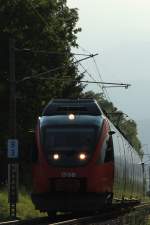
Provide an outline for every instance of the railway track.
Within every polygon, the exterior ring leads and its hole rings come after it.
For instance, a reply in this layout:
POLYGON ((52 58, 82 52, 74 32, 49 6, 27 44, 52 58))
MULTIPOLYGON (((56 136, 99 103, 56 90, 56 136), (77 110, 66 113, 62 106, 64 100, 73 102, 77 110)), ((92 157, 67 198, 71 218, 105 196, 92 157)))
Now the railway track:
POLYGON ((78 225, 87 224, 102 225, 109 225, 107 224, 113 225, 117 225, 121 224, 122 217, 126 214, 127 214, 134 211, 145 208, 149 210, 149 214, 150 212, 150 204, 148 203, 146 204, 131 205, 126 204, 122 205, 118 204, 113 205, 113 207, 107 207, 99 212, 88 215, 86 214, 73 214, 61 215, 54 217, 56 218, 51 217, 51 218, 46 217, 36 218, 28 220, 15 220, 3 222, 0 222, 0 225, 49 225, 78 225))
MULTIPOLYGON (((102 225, 107 223, 105 223, 106 217, 104 220, 104 217, 102 222, 102 215, 101 217, 97 216, 86 216, 88 217, 83 217, 79 218, 69 219, 61 221, 58 222, 57 219, 53 221, 52 219, 47 218, 43 218, 31 220, 26 220, 18 221, 20 220, 10 221, 0 223, 2 225, 35 225, 33 224, 40 225, 74 225, 91 224, 102 224, 102 225)), ((108 221, 114 221, 116 220, 112 219, 108 221)))

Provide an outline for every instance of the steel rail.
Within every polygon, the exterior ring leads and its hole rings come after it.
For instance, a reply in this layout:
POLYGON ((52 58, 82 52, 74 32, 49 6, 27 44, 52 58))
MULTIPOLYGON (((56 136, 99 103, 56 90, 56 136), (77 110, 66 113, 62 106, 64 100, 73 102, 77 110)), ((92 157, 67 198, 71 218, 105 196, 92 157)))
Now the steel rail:
POLYGON ((137 210, 140 208, 148 208, 150 212, 150 203, 141 203, 143 204, 128 205, 124 204, 126 205, 115 204, 115 206, 111 207, 107 207, 99 212, 99 214, 94 214, 87 216, 87 214, 82 215, 77 214, 63 215, 50 218, 46 217, 42 217, 25 220, 14 220, 10 221, 0 222, 0 225, 32 225, 36 224, 41 225, 45 225, 43 224, 50 225, 78 225, 94 223, 104 224, 108 221, 116 221, 123 216, 128 213, 132 212, 133 210, 137 210))

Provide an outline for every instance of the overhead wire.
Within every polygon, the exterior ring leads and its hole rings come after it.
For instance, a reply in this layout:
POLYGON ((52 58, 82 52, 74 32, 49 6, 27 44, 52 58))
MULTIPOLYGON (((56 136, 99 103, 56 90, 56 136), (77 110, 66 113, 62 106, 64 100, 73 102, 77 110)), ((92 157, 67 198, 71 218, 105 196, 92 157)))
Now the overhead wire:
MULTIPOLYGON (((87 73, 92 80, 96 82, 95 78, 92 76, 82 64, 81 62, 78 62, 80 66, 84 69, 85 73, 87 73)), ((74 60, 75 58, 77 62, 77 59, 74 55, 74 60)))
MULTIPOLYGON (((111 101, 108 93, 105 86, 101 85, 99 83, 97 84, 100 89, 107 100, 111 101)), ((95 65, 95 67, 100 79, 100 82, 103 82, 101 74, 97 65, 94 57, 92 57, 95 65)), ((78 45, 80 49, 84 52, 89 52, 87 53, 92 54, 88 51, 83 47, 79 45, 78 45)))
POLYGON ((40 19, 46 27, 47 31, 49 31, 49 29, 50 25, 38 11, 33 5, 31 1, 32 0, 27 1, 29 0, 26 0, 26 1, 30 6, 34 12, 40 19))
MULTIPOLYGON (((20 80, 15 83, 18 83, 23 82, 23 81, 36 78, 47 75, 53 72, 58 71, 64 68, 66 68, 66 65, 62 65, 62 66, 51 69, 37 74, 36 75, 28 76, 27 76, 20 80)), ((80 63, 82 61, 89 58, 93 57, 95 55, 90 55, 86 57, 75 61, 74 64, 80 63)))
POLYGON ((85 53, 91 54, 91 52, 90 52, 80 45, 78 43, 79 48, 84 52, 87 52, 85 53))
MULTIPOLYGON (((40 19, 46 27, 47 31, 49 31, 49 28, 50 24, 48 23, 47 22, 34 6, 33 7, 32 2, 27 0, 27 2, 31 7, 34 12, 40 19)), ((106 98, 109 98, 110 101, 110 98, 107 91, 105 87, 99 84, 98 85, 99 87, 102 91, 106 98)), ((36 75, 29 78, 29 77, 24 78, 22 81, 25 80, 33 78, 37 77, 36 78, 49 73, 49 72, 53 72, 52 71, 51 69, 50 71, 48 71, 38 74, 38 76, 36 76, 36 75)), ((78 62, 80 66, 84 69, 84 72, 86 72, 92 80, 96 81, 94 77, 89 73, 81 63, 80 61, 78 62)), ((102 82, 102 79, 99 69, 95 60, 94 57, 92 57, 98 73, 100 79, 102 82)), ((78 45, 84 52, 88 52, 89 55, 89 52, 79 45, 78 45)), ((55 71, 55 70, 56 69, 52 70, 55 71)), ((80 55, 79 53, 78 55, 80 55)), ((58 68, 57 69, 58 71, 58 68)))
MULTIPOLYGON (((49 32, 49 26, 50 26, 48 22, 47 24, 47 22, 43 17, 33 5, 31 1, 26 0, 26 1, 30 6, 35 14, 39 17, 42 22, 46 27, 46 28, 49 32)), ((33 77, 26 77, 20 81, 18 82, 21 82, 25 80, 31 79, 32 78, 36 78, 49 73, 52 72, 51 70, 49 71, 40 73, 37 75, 31 76, 33 77)), ((95 81, 96 81, 89 72, 85 69, 84 69, 90 77, 92 79, 95 81)), ((83 51, 87 53, 87 51, 89 55, 91 55, 91 53, 89 54, 89 52, 80 46, 79 46, 82 50, 83 51)), ((84 68, 80 62, 80 59, 79 61, 77 60, 81 67, 84 68)), ((101 85, 100 87, 103 92, 101 85)), ((80 55, 79 53, 78 55, 80 55)), ((53 71, 55 71, 54 69, 53 71)))
MULTIPOLYGON (((41 49, 38 50, 34 49, 23 48, 21 49, 19 48, 15 48, 15 51, 20 52, 26 52, 37 53, 41 54, 39 53, 43 54, 47 54, 48 55, 50 54, 59 55, 57 54, 61 55, 69 54, 68 53, 68 51, 60 52, 56 51, 58 52, 54 51, 39 50, 41 49)), ((70 54, 69 52, 70 55, 85 56, 90 57, 88 56, 92 57, 95 56, 93 54, 89 54, 75 53, 71 52, 70 54)))
MULTIPOLYGON (((40 19, 46 27, 47 31, 49 31, 49 29, 50 25, 38 11, 33 5, 31 1, 26 0, 26 1, 30 6, 34 12, 40 19)), ((110 101, 110 98, 106 90, 106 88, 104 89, 102 85, 99 84, 101 83, 97 84, 99 87, 101 91, 102 91, 106 98, 109 98, 110 101)), ((86 72, 93 81, 96 81, 94 77, 93 79, 93 76, 88 72, 81 63, 80 60, 78 62, 82 68, 84 68, 84 72, 85 70, 86 72)), ((102 80, 102 78, 97 65, 95 60, 94 57, 92 57, 94 62, 99 75, 101 82, 102 80)), ((49 71, 38 74, 37 76, 41 76, 49 73, 55 71, 55 69, 50 71, 49 71)), ((82 50, 82 51, 87 53, 87 51, 89 55, 93 55, 91 53, 79 45, 78 45, 82 50)), ((27 77, 23 79, 21 80, 23 81, 31 78, 27 77)), ((37 75, 33 76, 31 77, 33 78, 37 75)), ((76 54, 79 55, 81 54, 76 54)), ((57 69, 58 71, 58 68, 57 69)))
MULTIPOLYGON (((49 24, 39 12, 33 5, 31 1, 26 0, 27 4, 30 5, 31 8, 35 14, 39 17, 42 22, 46 27, 47 31, 49 31, 50 24, 49 24)), ((18 83, 32 78, 37 78, 44 75, 48 74, 52 72, 60 69, 61 68, 63 67, 57 67, 59 68, 55 68, 55 69, 40 73, 36 75, 34 75, 31 77, 29 77, 29 76, 22 79, 23 80, 18 81, 18 83)), ((82 55, 87 56, 88 59, 88 57, 90 56, 88 55, 93 56, 91 53, 90 55, 88 51, 88 54, 75 54, 78 55, 82 55)), ((80 59, 79 61, 78 59, 76 63, 80 63, 80 59)), ((29 49, 24 49, 27 51, 29 51, 29 49)), ((84 53, 85 51, 87 52, 84 48, 84 53)))
MULTIPOLYGON (((88 72, 86 68, 85 68, 81 62, 79 62, 79 65, 83 68, 81 69, 85 69, 84 70, 87 74, 97 85, 100 90, 100 92, 102 92, 106 99, 108 98, 104 91, 102 87, 103 87, 100 82, 97 82, 97 81, 93 76, 92 74, 88 72)), ((77 60, 75 56, 73 57, 77 60)), ((89 54, 91 54, 90 51, 89 54)), ((94 58, 93 56, 92 58, 94 58)))
MULTIPOLYGON (((100 71, 96 62, 95 58, 92 58, 95 65, 95 67, 97 71, 100 81, 103 82, 103 81, 100 71)), ((107 88, 106 90, 105 86, 102 86, 103 92, 107 100, 109 100, 111 103, 111 100, 108 93, 107 88)))

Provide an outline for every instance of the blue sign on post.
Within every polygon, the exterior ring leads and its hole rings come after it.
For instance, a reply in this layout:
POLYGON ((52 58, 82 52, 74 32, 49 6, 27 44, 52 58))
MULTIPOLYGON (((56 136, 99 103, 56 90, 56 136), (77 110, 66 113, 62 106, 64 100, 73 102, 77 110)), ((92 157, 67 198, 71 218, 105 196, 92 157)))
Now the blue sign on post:
POLYGON ((18 158, 18 140, 16 139, 8 139, 8 147, 7 145, 8 149, 7 154, 8 158, 13 158, 14 159, 18 158))

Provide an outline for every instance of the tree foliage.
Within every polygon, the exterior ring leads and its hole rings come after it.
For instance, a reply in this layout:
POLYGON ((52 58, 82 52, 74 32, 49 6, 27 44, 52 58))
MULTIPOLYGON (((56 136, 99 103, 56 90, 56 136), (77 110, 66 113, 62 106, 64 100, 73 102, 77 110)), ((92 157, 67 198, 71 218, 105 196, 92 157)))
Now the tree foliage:
MULTIPOLYGON (((71 51, 71 46, 77 46, 76 41, 76 33, 81 30, 75 26, 78 19, 78 15, 76 9, 69 9, 66 4, 66 0, 0 0, 0 32, 2 33, 6 32, 15 39, 15 54, 16 80, 17 116, 17 137, 23 141, 23 140, 27 139, 27 132, 35 126, 35 121, 41 110, 50 99, 58 97, 62 98, 71 97, 79 97, 83 87, 80 81, 81 77, 78 73, 71 51), (51 72, 43 74, 43 73, 51 70, 51 72)), ((3 110, 0 113, 0 128, 1 136, 0 145, 3 147, 8 136, 9 101, 9 68, 5 68, 5 70, 0 69, 0 99, 3 110)))
POLYGON ((134 120, 130 119, 128 119, 127 115, 126 115, 115 107, 112 102, 110 102, 106 99, 104 97, 102 93, 94 93, 93 91, 89 91, 89 92, 84 93, 84 97, 91 97, 97 100, 97 101, 102 108, 105 114, 106 114, 116 127, 120 129, 126 137, 131 144, 141 156, 143 153, 141 149, 141 144, 139 138, 138 140, 137 131, 137 126, 134 120))

